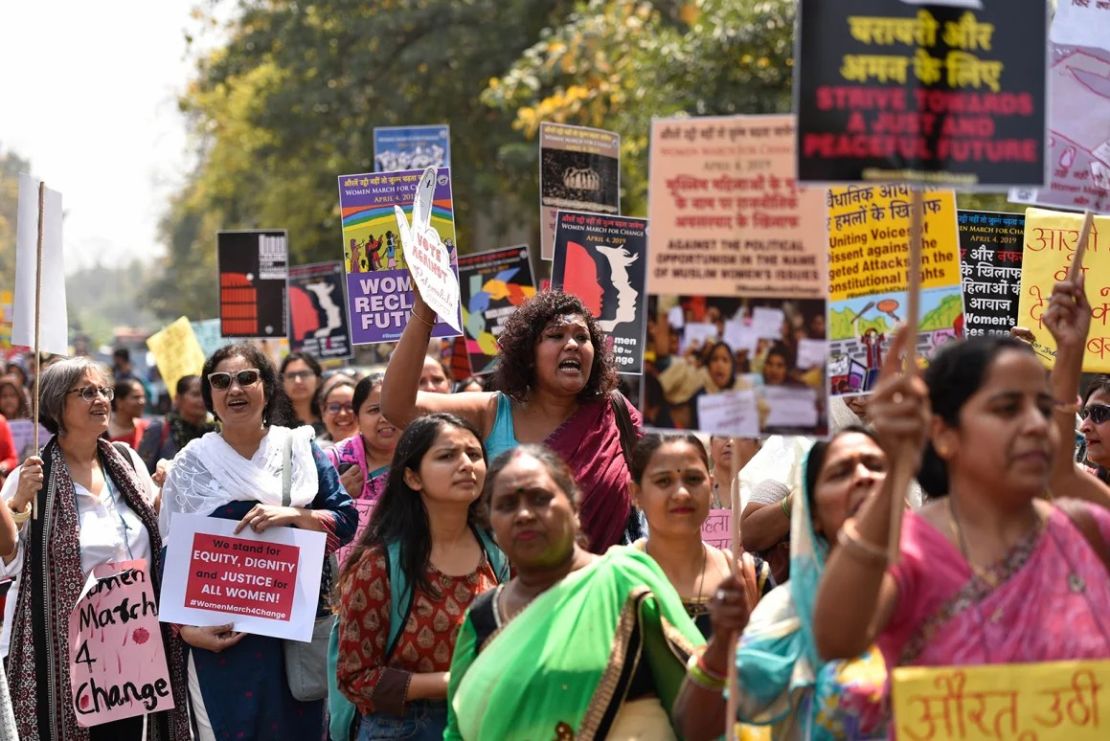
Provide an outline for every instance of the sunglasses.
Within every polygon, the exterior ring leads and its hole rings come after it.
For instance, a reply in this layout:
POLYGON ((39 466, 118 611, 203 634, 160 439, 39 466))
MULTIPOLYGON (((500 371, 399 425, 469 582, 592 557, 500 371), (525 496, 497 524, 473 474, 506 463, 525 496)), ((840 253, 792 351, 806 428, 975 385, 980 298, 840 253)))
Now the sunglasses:
POLYGON ((1089 418, 1093 424, 1102 424, 1110 419, 1110 405, 1100 404, 1092 404, 1081 409, 1079 412, 1081 419, 1085 420, 1089 418))
POLYGON ((260 370, 251 368, 239 371, 234 374, 226 372, 218 372, 210 373, 207 377, 212 387, 218 390, 227 390, 231 386, 233 379, 242 388, 248 387, 258 383, 261 377, 260 370))
POLYGON ((325 411, 332 414, 338 414, 344 411, 351 413, 355 411, 352 403, 336 403, 328 403, 325 407, 325 411))
POLYGON ((72 389, 67 393, 72 393, 80 395, 82 399, 91 404, 101 395, 110 402, 114 399, 114 389, 109 387, 86 386, 76 389, 72 389))

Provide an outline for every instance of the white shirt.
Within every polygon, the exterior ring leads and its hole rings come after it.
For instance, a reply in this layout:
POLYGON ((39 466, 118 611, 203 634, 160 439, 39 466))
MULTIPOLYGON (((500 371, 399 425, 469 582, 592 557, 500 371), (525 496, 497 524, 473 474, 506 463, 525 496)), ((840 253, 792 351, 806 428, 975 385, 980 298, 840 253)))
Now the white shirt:
MULTIPOLYGON (((102 564, 137 559, 151 559, 149 537, 140 518, 123 500, 121 495, 105 474, 105 484, 100 497, 74 481, 77 498, 80 555, 83 578, 87 578, 94 568, 102 564)), ((0 638, 0 658, 8 655, 12 624, 18 599, 24 549, 24 539, 29 536, 29 529, 26 523, 20 528, 17 555, 9 564, 0 563, 0 579, 15 579, 7 595, 0 638)), ((139 480, 140 492, 149 503, 153 503, 157 490, 144 464, 135 451, 128 449, 139 480)), ((15 495, 22 466, 15 469, 5 482, 0 494, 5 503, 15 495)))

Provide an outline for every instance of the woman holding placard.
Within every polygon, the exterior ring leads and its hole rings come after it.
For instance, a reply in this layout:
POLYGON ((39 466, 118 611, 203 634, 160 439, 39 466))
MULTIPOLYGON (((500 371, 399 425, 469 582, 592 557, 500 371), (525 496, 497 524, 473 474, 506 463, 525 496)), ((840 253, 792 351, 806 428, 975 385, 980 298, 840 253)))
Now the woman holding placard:
MULTIPOLYGON (((704 636, 709 637, 711 632, 708 610, 709 598, 730 572, 731 553, 702 542, 701 529, 709 514, 712 485, 707 452, 697 436, 688 433, 671 437, 649 434, 642 437, 634 450, 631 466, 633 499, 647 518, 649 536, 633 544, 656 560, 678 593, 686 610, 704 636)), ((762 595, 775 586, 768 567, 761 559, 755 559, 758 589, 762 595)))
POLYGON ((923 378, 896 376, 889 359, 868 409, 871 419, 887 428, 879 435, 886 449, 908 457, 916 470, 923 456, 919 478, 932 500, 918 511, 907 513, 902 528, 900 562, 890 565, 886 558, 892 497, 902 494, 886 487, 853 518, 852 547, 834 554, 822 582, 816 608, 817 644, 824 656, 845 656, 876 640, 890 667, 1103 659, 1110 655, 1110 512, 1110 488, 1077 468, 1071 455, 1077 385, 1091 314, 1080 280, 1058 283, 1043 319, 1058 345, 1050 384, 1030 346, 1008 337, 979 337, 947 346, 931 363, 923 378), (1086 499, 1051 499, 1052 494, 1086 499))
MULTIPOLYGON (((266 355, 250 344, 235 344, 218 349, 205 363, 200 386, 207 407, 222 424, 221 432, 212 432, 190 443, 177 455, 163 488, 162 516, 172 535, 174 514, 185 513, 240 520, 240 526, 260 533, 271 527, 291 526, 325 533, 327 556, 353 537, 358 515, 331 462, 312 442, 315 433, 309 425, 290 429, 280 424, 287 415, 277 372, 266 355), (283 505, 283 458, 289 448, 289 505, 283 505)), ((276 638, 232 632, 230 625, 211 627, 180 627, 181 638, 190 646, 188 662, 190 699, 200 738, 253 738, 296 739, 319 738, 324 730, 324 700, 301 701, 293 697, 287 680, 283 642, 276 638)), ((326 557, 317 616, 329 614, 326 599, 332 578, 326 557)))
POLYGON ((613 394, 618 376, 604 335, 580 299, 560 292, 542 292, 525 302, 508 317, 498 341, 500 353, 495 383, 499 391, 447 395, 418 391, 417 384, 435 317, 414 288, 414 302, 407 326, 388 366, 382 393, 384 415, 400 427, 419 415, 438 411, 456 414, 472 423, 482 434, 490 458, 521 443, 545 443, 569 464, 583 490, 582 527, 589 538, 589 549, 599 553, 624 540, 627 532, 639 536, 638 521, 632 524, 628 469, 623 450, 633 447, 640 424, 638 412, 621 396, 613 394))
MULTIPOLYGON (((478 500, 485 479, 486 462, 477 430, 460 418, 442 412, 413 420, 400 438, 387 479, 387 487, 374 510, 368 528, 343 566, 339 586, 340 596, 337 678, 338 688, 362 714, 358 738, 367 741, 384 738, 441 739, 446 722, 447 674, 456 637, 466 609, 474 598, 508 578, 508 565, 503 555, 479 523, 478 500)), ((332 702, 332 737, 348 741, 352 721, 336 703, 332 702)))
MULTIPOLYGON (((78 724, 70 682, 71 650, 70 615, 92 570, 104 564, 144 560, 146 574, 157 595, 162 543, 154 509, 155 487, 136 452, 125 447, 118 449, 101 436, 109 430, 110 402, 115 394, 104 368, 85 357, 60 361, 44 371, 41 380, 41 420, 55 437, 44 447, 41 457, 32 455, 9 477, 0 496, 23 533, 17 548, 5 548, 5 572, 18 578, 8 596, 4 622, 4 643, 10 636, 9 673, 18 690, 14 707, 21 738, 54 739, 141 739, 146 725, 146 738, 189 739, 189 727, 182 645, 168 625, 152 637, 163 644, 175 709, 144 717, 140 715, 86 728, 78 724), (37 507, 38 516, 32 519, 32 506, 37 507)), ((140 641, 133 644, 138 657, 140 641)))

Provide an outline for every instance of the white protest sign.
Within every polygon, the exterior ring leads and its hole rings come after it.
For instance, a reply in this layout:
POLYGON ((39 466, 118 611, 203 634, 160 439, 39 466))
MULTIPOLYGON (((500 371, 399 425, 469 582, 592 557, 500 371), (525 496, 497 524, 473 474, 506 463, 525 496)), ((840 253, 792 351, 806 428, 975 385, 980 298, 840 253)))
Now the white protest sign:
POLYGON ((44 188, 43 207, 43 233, 41 275, 37 272, 39 205, 39 180, 26 174, 20 174, 16 231, 15 280, 12 319, 11 341, 13 345, 33 347, 35 343, 36 297, 36 281, 42 288, 38 298, 39 350, 47 352, 68 355, 68 325, 65 286, 62 228, 63 215, 61 194, 48 188, 44 188))
POLYGON ((428 167, 422 175, 413 201, 413 220, 410 226, 403 210, 398 206, 393 206, 401 238, 403 253, 413 279, 425 303, 446 323, 459 333, 463 331, 459 320, 460 304, 460 289, 457 278, 450 262, 450 256, 438 233, 431 224, 432 203, 436 185, 437 171, 436 167, 428 167))
POLYGON ((816 425, 818 416, 817 403, 817 393, 815 389, 805 387, 767 386, 764 390, 764 397, 769 407, 769 412, 765 425, 767 427, 811 427, 816 425))
POLYGON ((802 338, 798 344, 798 350, 796 366, 800 369, 808 369, 825 364, 827 355, 827 341, 823 340, 817 340, 802 338))
POLYGON ((326 538, 323 533, 286 527, 273 528, 257 534, 247 528, 237 535, 233 532, 239 521, 198 515, 176 514, 172 520, 161 594, 161 621, 193 626, 211 626, 232 623, 235 631, 310 642, 316 613, 326 538))
POLYGON ((696 322, 686 323, 684 329, 680 349, 683 353, 692 348, 700 351, 717 339, 718 333, 717 327, 715 323, 696 322))
POLYGON ((1110 47, 1110 3, 1100 0, 1093 2, 1089 0, 1063 0, 1057 4, 1056 11, 1050 31, 1050 39, 1055 44, 1093 47, 1106 49, 1110 47))
POLYGON ((760 427, 757 403, 754 391, 748 389, 722 392, 717 394, 705 394, 697 397, 697 405, 699 421, 698 428, 702 431, 714 434, 741 437, 759 437, 760 427))
POLYGON ((158 607, 150 581, 147 560, 139 560, 98 565, 90 575, 68 620, 70 691, 77 722, 84 728, 145 714, 166 711, 175 706, 158 616, 158 607))
POLYGON ((750 326, 740 321, 726 321, 723 341, 727 344, 733 352, 747 351, 750 357, 755 355, 759 338, 757 332, 750 326))
POLYGON ((754 307, 752 314, 752 325, 759 338, 782 339, 782 328, 785 317, 784 311, 778 308, 764 307, 754 307))

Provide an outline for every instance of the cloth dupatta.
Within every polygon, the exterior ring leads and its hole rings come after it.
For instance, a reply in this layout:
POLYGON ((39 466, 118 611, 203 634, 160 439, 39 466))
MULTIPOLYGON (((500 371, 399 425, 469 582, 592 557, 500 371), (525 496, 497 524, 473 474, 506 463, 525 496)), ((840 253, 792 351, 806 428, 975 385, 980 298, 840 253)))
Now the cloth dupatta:
POLYGON ((792 510, 790 579, 759 602, 741 638, 737 654, 740 691, 737 720, 758 725, 776 725, 776 738, 827 740, 885 738, 883 696, 886 673, 882 656, 875 647, 854 660, 823 662, 816 649, 813 628, 813 615, 817 592, 828 553, 828 544, 813 531, 808 492, 795 498, 792 510))
MULTIPOLYGON (((620 543, 627 524, 631 506, 629 488, 630 474, 622 451, 619 428, 613 409, 607 398, 582 403, 578 410, 544 440, 546 445, 556 452, 571 469, 582 492, 580 515, 582 528, 589 537, 589 549, 596 553, 604 553, 608 547, 620 543)), ((633 424, 638 430, 642 425, 642 418, 637 410, 628 406, 633 424)))
POLYGON ((704 640, 686 613, 673 588, 652 558, 631 548, 615 547, 594 563, 570 575, 537 598, 489 639, 475 658, 474 634, 468 617, 460 634, 451 671, 451 720, 446 738, 483 739, 603 739, 619 710, 636 666, 647 660, 664 709, 670 709, 684 677, 686 659, 704 640))
MULTIPOLYGON (((21 583, 13 625, 9 664, 12 686, 19 688, 12 703, 21 738, 88 740, 89 730, 78 726, 70 695, 68 621, 86 579, 81 564, 76 492, 56 437, 43 450, 45 484, 36 496, 39 517, 31 522, 20 579, 21 583)), ((149 538, 152 556, 148 571, 156 594, 160 591, 161 542, 156 516, 142 496, 134 471, 107 440, 99 439, 98 454, 106 477, 111 477, 125 503, 141 518, 149 538)), ((150 716, 146 738, 160 741, 190 738, 182 644, 165 622, 160 630, 167 658, 175 709, 150 716)))

